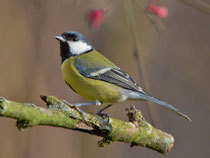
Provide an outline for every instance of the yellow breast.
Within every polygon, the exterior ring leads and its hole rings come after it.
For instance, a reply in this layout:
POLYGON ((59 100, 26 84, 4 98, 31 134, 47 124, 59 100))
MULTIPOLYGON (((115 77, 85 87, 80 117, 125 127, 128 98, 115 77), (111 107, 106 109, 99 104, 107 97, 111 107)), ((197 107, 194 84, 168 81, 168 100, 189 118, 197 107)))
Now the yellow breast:
POLYGON ((75 57, 76 59, 77 57, 78 56, 73 56, 68 59, 65 60, 62 65, 62 74, 64 79, 72 88, 75 91, 80 95, 87 99, 91 101, 95 101, 96 100, 100 101, 104 103, 115 103, 120 101, 121 100, 121 96, 120 87, 117 86, 110 83, 98 80, 87 78, 81 75, 78 71, 74 66, 75 57))

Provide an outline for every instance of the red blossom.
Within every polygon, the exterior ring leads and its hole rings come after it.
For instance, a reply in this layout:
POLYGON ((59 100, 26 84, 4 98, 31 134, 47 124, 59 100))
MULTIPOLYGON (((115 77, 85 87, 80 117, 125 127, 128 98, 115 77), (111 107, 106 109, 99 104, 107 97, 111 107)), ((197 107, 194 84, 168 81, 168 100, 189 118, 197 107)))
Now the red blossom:
POLYGON ((147 8, 148 11, 154 13, 158 16, 162 18, 164 18, 168 16, 168 9, 164 7, 155 5, 156 4, 150 3, 147 8))
POLYGON ((98 28, 101 24, 103 19, 104 13, 104 11, 100 9, 95 9, 88 11, 86 14, 86 19, 90 27, 94 29, 98 28))

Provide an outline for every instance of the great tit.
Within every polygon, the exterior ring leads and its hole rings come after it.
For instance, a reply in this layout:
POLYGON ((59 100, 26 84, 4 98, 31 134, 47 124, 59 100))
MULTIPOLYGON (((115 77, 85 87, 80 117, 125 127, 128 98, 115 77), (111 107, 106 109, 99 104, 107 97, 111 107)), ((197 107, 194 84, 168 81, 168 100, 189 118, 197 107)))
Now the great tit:
POLYGON ((84 36, 77 32, 68 31, 70 32, 65 32, 60 36, 55 37, 60 43, 60 54, 62 62, 62 74, 64 79, 66 83, 72 90, 90 101, 92 101, 88 103, 73 104, 77 107, 85 105, 101 105, 102 103, 109 104, 104 108, 100 110, 99 109, 99 113, 111 106, 112 104, 124 102, 128 100, 144 100, 153 102, 158 104, 176 113, 181 116, 190 121, 191 119, 186 115, 182 113, 177 109, 165 102, 159 100, 145 93, 142 89, 130 76, 101 54, 94 49, 92 45, 88 42, 84 36))

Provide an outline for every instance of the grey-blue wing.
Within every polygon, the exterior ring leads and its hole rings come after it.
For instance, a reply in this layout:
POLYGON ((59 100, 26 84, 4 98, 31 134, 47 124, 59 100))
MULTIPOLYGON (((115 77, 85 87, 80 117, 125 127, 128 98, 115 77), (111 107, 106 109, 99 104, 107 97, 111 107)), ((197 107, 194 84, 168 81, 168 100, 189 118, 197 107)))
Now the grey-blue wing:
POLYGON ((190 118, 186 115, 182 113, 171 105, 165 102, 159 100, 146 94, 136 82, 123 71, 119 68, 97 67, 99 68, 88 68, 80 64, 75 63, 75 66, 81 75, 85 76, 85 77, 93 79, 111 83, 116 85, 122 88, 127 89, 132 91, 137 92, 136 95, 139 100, 142 99, 149 101, 154 102, 176 113, 181 116, 190 121, 190 118))
POLYGON ((125 89, 128 89, 134 91, 143 93, 143 91, 141 88, 132 78, 119 68, 97 67, 99 68, 88 68, 81 65, 81 64, 76 63, 74 64, 77 69, 81 75, 85 76, 85 77, 97 80, 99 80, 111 83, 116 85, 125 89))

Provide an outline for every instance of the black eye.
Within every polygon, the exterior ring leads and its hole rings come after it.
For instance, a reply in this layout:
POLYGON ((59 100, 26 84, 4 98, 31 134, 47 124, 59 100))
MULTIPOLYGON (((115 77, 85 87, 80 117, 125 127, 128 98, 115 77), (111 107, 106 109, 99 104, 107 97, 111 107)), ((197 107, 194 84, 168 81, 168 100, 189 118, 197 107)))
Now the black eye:
POLYGON ((71 40, 74 41, 78 41, 79 39, 79 37, 74 35, 72 37, 71 35, 71 40))
POLYGON ((72 41, 78 41, 78 39, 79 38, 76 37, 72 38, 72 41))
POLYGON ((75 41, 73 42, 78 41, 79 41, 80 38, 78 36, 74 34, 63 34, 62 37, 68 41, 75 41))

